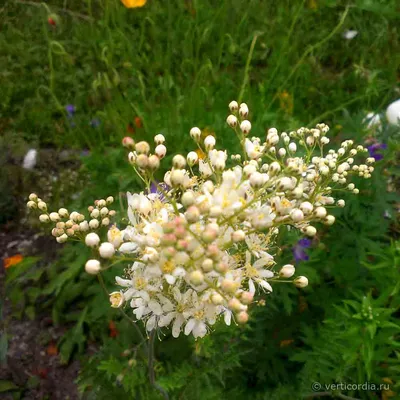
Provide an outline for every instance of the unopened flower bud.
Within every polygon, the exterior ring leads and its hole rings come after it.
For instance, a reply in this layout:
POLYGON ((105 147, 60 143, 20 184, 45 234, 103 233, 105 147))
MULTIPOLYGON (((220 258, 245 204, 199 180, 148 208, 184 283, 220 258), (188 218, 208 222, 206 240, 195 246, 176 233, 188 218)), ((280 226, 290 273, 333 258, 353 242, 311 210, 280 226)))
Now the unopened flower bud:
POLYGON ((192 127, 190 131, 190 135, 197 143, 200 139, 201 135, 201 130, 197 127, 192 127))
POLYGON ((233 311, 238 312, 242 311, 243 307, 242 303, 236 298, 233 298, 229 300, 228 304, 229 308, 233 311))
POLYGON ((299 209, 293 209, 290 213, 290 215, 293 221, 295 222, 299 222, 303 220, 304 218, 304 212, 299 209))
POLYGON ((212 259, 208 258, 206 258, 202 263, 202 268, 205 272, 209 272, 213 269, 214 263, 212 259))
POLYGON ((110 258, 114 256, 115 250, 114 245, 108 242, 105 242, 101 244, 99 248, 99 253, 102 258, 110 258))
POLYGON ((205 138, 204 143, 204 145, 207 151, 209 151, 213 149, 216 143, 216 141, 214 137, 210 135, 209 135, 205 138))
POLYGON ((327 213, 326 209, 323 207, 317 207, 314 211, 314 213, 317 218, 321 218, 321 219, 326 217, 327 213))
POLYGON ((100 240, 99 236, 95 233, 90 233, 86 235, 85 240, 85 244, 89 247, 97 247, 100 242, 100 240))
POLYGON ((247 293, 246 291, 241 293, 241 301, 244 305, 248 305, 249 304, 253 301, 254 295, 254 293, 248 292, 247 293))
POLYGON ((220 294, 216 293, 211 296, 211 300, 214 305, 219 305, 223 304, 223 300, 224 300, 222 296, 220 294))
POLYGON ((56 241, 59 243, 65 243, 68 239, 67 233, 66 235, 65 233, 60 236, 56 238, 56 241))
POLYGON ((311 226, 307 226, 309 227, 306 227, 304 231, 307 236, 311 237, 315 236, 317 231, 315 227, 311 226))
POLYGON ((229 115, 226 120, 228 125, 233 128, 237 126, 237 121, 238 123, 237 117, 233 115, 229 115))
POLYGON ((244 135, 250 134, 249 133, 251 129, 251 125, 250 121, 246 120, 245 120, 241 122, 240 127, 240 128, 244 135))
POLYGON ((279 276, 283 278, 289 278, 293 276, 295 272, 295 268, 294 266, 290 264, 287 264, 283 266, 279 272, 279 276))
POLYGON ((45 223, 49 222, 50 220, 49 216, 47 214, 43 214, 39 216, 39 218, 40 222, 45 223))
POLYGON ((324 221, 324 224, 329 225, 333 225, 335 221, 335 217, 332 215, 327 215, 324 221))
POLYGON ((293 282, 295 286, 301 288, 306 288, 304 287, 308 286, 308 280, 307 278, 303 276, 298 276, 300 277, 295 278, 293 282))
POLYGON ((60 220, 60 217, 58 213, 56 212, 51 212, 49 216, 51 221, 56 222, 60 220))
POLYGON ((202 272, 198 270, 197 270, 190 273, 190 278, 189 278, 191 283, 196 286, 201 285, 204 281, 204 276, 202 272))
POLYGON ((101 222, 102 224, 102 226, 106 226, 110 225, 110 220, 107 216, 106 218, 103 218, 101 222))
POLYGON ((136 159, 136 163, 139 168, 144 169, 148 166, 148 164, 149 160, 147 155, 143 154, 139 154, 136 159))
POLYGON ((38 199, 38 197, 35 193, 31 193, 29 196, 29 200, 31 201, 35 201, 35 203, 38 199))
POLYGON ((87 221, 84 221, 79 224, 80 231, 84 232, 89 230, 89 225, 87 221))
POLYGON ((236 243, 240 242, 244 240, 246 235, 245 236, 245 232, 242 230, 237 230, 233 232, 232 231, 231 238, 234 243, 236 243))
POLYGON ((129 149, 133 149, 135 144, 133 138, 127 136, 122 139, 122 145, 127 148, 129 149))
POLYGON ((142 141, 137 143, 136 142, 135 149, 138 154, 148 154, 150 150, 150 146, 146 141, 142 141))
POLYGON ((242 118, 246 118, 248 116, 249 112, 249 111, 248 107, 246 103, 241 103, 239 109, 239 114, 242 118))
POLYGON ((302 202, 300 205, 300 209, 302 210, 305 215, 307 215, 311 213, 313 209, 313 205, 309 202, 302 202))
POLYGON ((232 293, 236 291, 238 287, 238 284, 234 281, 230 279, 224 279, 221 283, 221 287, 225 292, 232 293))
POLYGON ((85 265, 85 271, 89 274, 93 275, 97 275, 100 272, 101 268, 100 263, 98 260, 92 259, 90 260, 88 260, 85 265))
POLYGON ((181 198, 181 200, 182 204, 186 207, 188 207, 193 204, 195 200, 194 193, 191 191, 187 191, 185 192, 184 192, 181 198))
POLYGON ((45 202, 41 201, 40 202, 39 200, 38 205, 39 210, 44 211, 48 210, 47 209, 47 206, 45 202))
POLYGON ((171 173, 170 178, 172 186, 178 186, 182 185, 184 180, 185 176, 184 170, 180 169, 174 169, 171 173))
POLYGON ((93 219, 89 221, 89 225, 90 229, 97 229, 99 226, 99 221, 97 219, 93 219))
POLYGON ((236 317, 237 322, 241 324, 244 324, 248 322, 249 316, 247 312, 246 311, 242 311, 238 313, 236 317))
POLYGON ((158 169, 160 165, 160 160, 157 155, 151 155, 148 159, 148 167, 153 171, 158 169))
POLYGON ((186 161, 184 157, 182 155, 178 154, 174 156, 172 161, 174 168, 179 169, 181 169, 185 167, 186 165, 186 161))
POLYGON ((164 143, 165 142, 165 138, 162 134, 158 134, 154 137, 154 141, 156 145, 159 145, 164 143))
POLYGON ((337 204, 338 206, 343 208, 344 206, 345 208, 345 201, 343 199, 339 199, 337 202, 337 204))
POLYGON ((236 112, 238 110, 239 106, 237 102, 235 101, 231 101, 229 104, 229 108, 231 112, 236 112))
POLYGON ((188 153, 187 157, 187 161, 189 165, 189 166, 193 166, 198 160, 198 156, 196 152, 192 151, 188 153))
POLYGON ((58 211, 58 215, 59 214, 61 218, 67 218, 69 215, 68 210, 64 208, 60 208, 58 211))

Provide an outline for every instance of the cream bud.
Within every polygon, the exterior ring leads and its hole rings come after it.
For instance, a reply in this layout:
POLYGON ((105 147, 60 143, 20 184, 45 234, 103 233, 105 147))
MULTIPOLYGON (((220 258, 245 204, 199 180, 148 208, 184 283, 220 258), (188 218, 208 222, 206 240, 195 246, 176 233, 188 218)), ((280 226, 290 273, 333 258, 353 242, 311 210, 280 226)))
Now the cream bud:
POLYGON ((100 243, 100 239, 98 235, 97 234, 92 232, 92 233, 87 234, 85 238, 85 244, 89 247, 96 247, 100 243))
POLYGON ((85 271, 89 274, 93 275, 97 275, 100 272, 101 268, 100 263, 98 260, 92 259, 90 260, 88 260, 85 265, 85 271))
POLYGON ((190 131, 190 135, 197 143, 200 139, 201 135, 201 130, 197 127, 192 127, 190 131))
POLYGON ((295 286, 301 288, 306 288, 304 287, 308 286, 308 280, 307 278, 303 276, 298 276, 300 277, 295 278, 293 282, 295 286))
POLYGON ((287 264, 283 266, 279 272, 279 276, 283 278, 289 278, 293 276, 295 272, 295 268, 294 266, 290 264, 287 264))
POLYGON ((99 248, 99 253, 101 257, 106 259, 109 258, 113 257, 115 250, 114 245, 108 242, 105 242, 101 244, 99 248))

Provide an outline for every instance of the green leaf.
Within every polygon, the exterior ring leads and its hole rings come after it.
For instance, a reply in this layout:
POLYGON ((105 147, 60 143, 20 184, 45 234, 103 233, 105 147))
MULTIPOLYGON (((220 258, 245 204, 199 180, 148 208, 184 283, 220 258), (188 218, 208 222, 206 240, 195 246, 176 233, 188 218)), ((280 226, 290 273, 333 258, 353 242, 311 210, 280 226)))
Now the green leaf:
POLYGON ((10 391, 17 390, 20 388, 11 381, 1 380, 0 381, 0 392, 5 392, 10 391))

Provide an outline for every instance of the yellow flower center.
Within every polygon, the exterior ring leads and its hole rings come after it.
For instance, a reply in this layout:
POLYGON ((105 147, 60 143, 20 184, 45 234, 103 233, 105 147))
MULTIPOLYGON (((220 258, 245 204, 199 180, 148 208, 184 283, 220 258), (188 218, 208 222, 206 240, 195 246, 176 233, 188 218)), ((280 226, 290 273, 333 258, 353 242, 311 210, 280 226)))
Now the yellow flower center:
POLYGON ((137 277, 136 279, 135 277, 135 287, 137 290, 141 290, 145 288, 146 286, 146 282, 145 278, 141 277, 137 277))
POLYGON ((175 267, 173 261, 166 261, 161 268, 163 273, 166 274, 170 274, 174 271, 175 267))

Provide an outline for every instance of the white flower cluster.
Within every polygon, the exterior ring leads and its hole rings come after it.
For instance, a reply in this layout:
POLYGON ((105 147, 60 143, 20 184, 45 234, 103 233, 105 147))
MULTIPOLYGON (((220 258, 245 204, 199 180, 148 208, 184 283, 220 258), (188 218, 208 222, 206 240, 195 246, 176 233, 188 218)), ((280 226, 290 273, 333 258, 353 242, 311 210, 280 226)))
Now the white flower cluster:
MULTIPOLYGON (((344 200, 332 197, 335 190, 349 190, 357 195, 358 189, 349 180, 354 175, 370 178, 373 168, 374 158, 367 158, 366 164, 356 164, 355 157, 367 150, 361 146, 355 146, 352 140, 344 141, 339 149, 326 151, 328 126, 320 124, 313 129, 301 128, 297 131, 280 133, 274 128, 269 129, 265 140, 255 137, 248 137, 252 127, 248 120, 249 110, 246 104, 233 101, 229 106, 231 113, 227 119, 228 125, 235 131, 243 151, 228 158, 227 151, 216 149, 216 137, 208 136, 202 141, 201 129, 194 127, 189 131, 199 151, 190 151, 187 156, 177 155, 173 157, 171 170, 166 172, 163 183, 154 184, 154 174, 166 153, 165 138, 161 135, 156 135, 154 155, 148 142, 140 142, 134 145, 135 152, 129 153, 129 160, 147 187, 146 193, 127 194, 129 224, 123 231, 112 225, 108 232, 107 242, 101 243, 98 235, 93 232, 85 235, 86 244, 97 249, 102 262, 94 259, 85 264, 87 272, 96 274, 116 257, 121 261, 133 260, 124 277, 116 277, 116 282, 123 289, 110 294, 111 307, 130 306, 137 320, 145 320, 147 331, 170 326, 175 338, 182 332, 202 338, 221 316, 229 325, 233 316, 238 323, 246 323, 248 319, 248 308, 257 292, 272 292, 272 284, 277 281, 292 282, 298 287, 307 287, 308 279, 301 276, 294 278, 295 267, 289 264, 277 269, 273 253, 276 236, 283 225, 291 225, 310 237, 316 235, 316 222, 331 226, 336 219, 328 211, 334 206, 344 207, 344 200)), ((102 214, 104 204, 93 210, 102 214)), ((32 199, 30 203, 38 206, 38 199, 32 199)))

